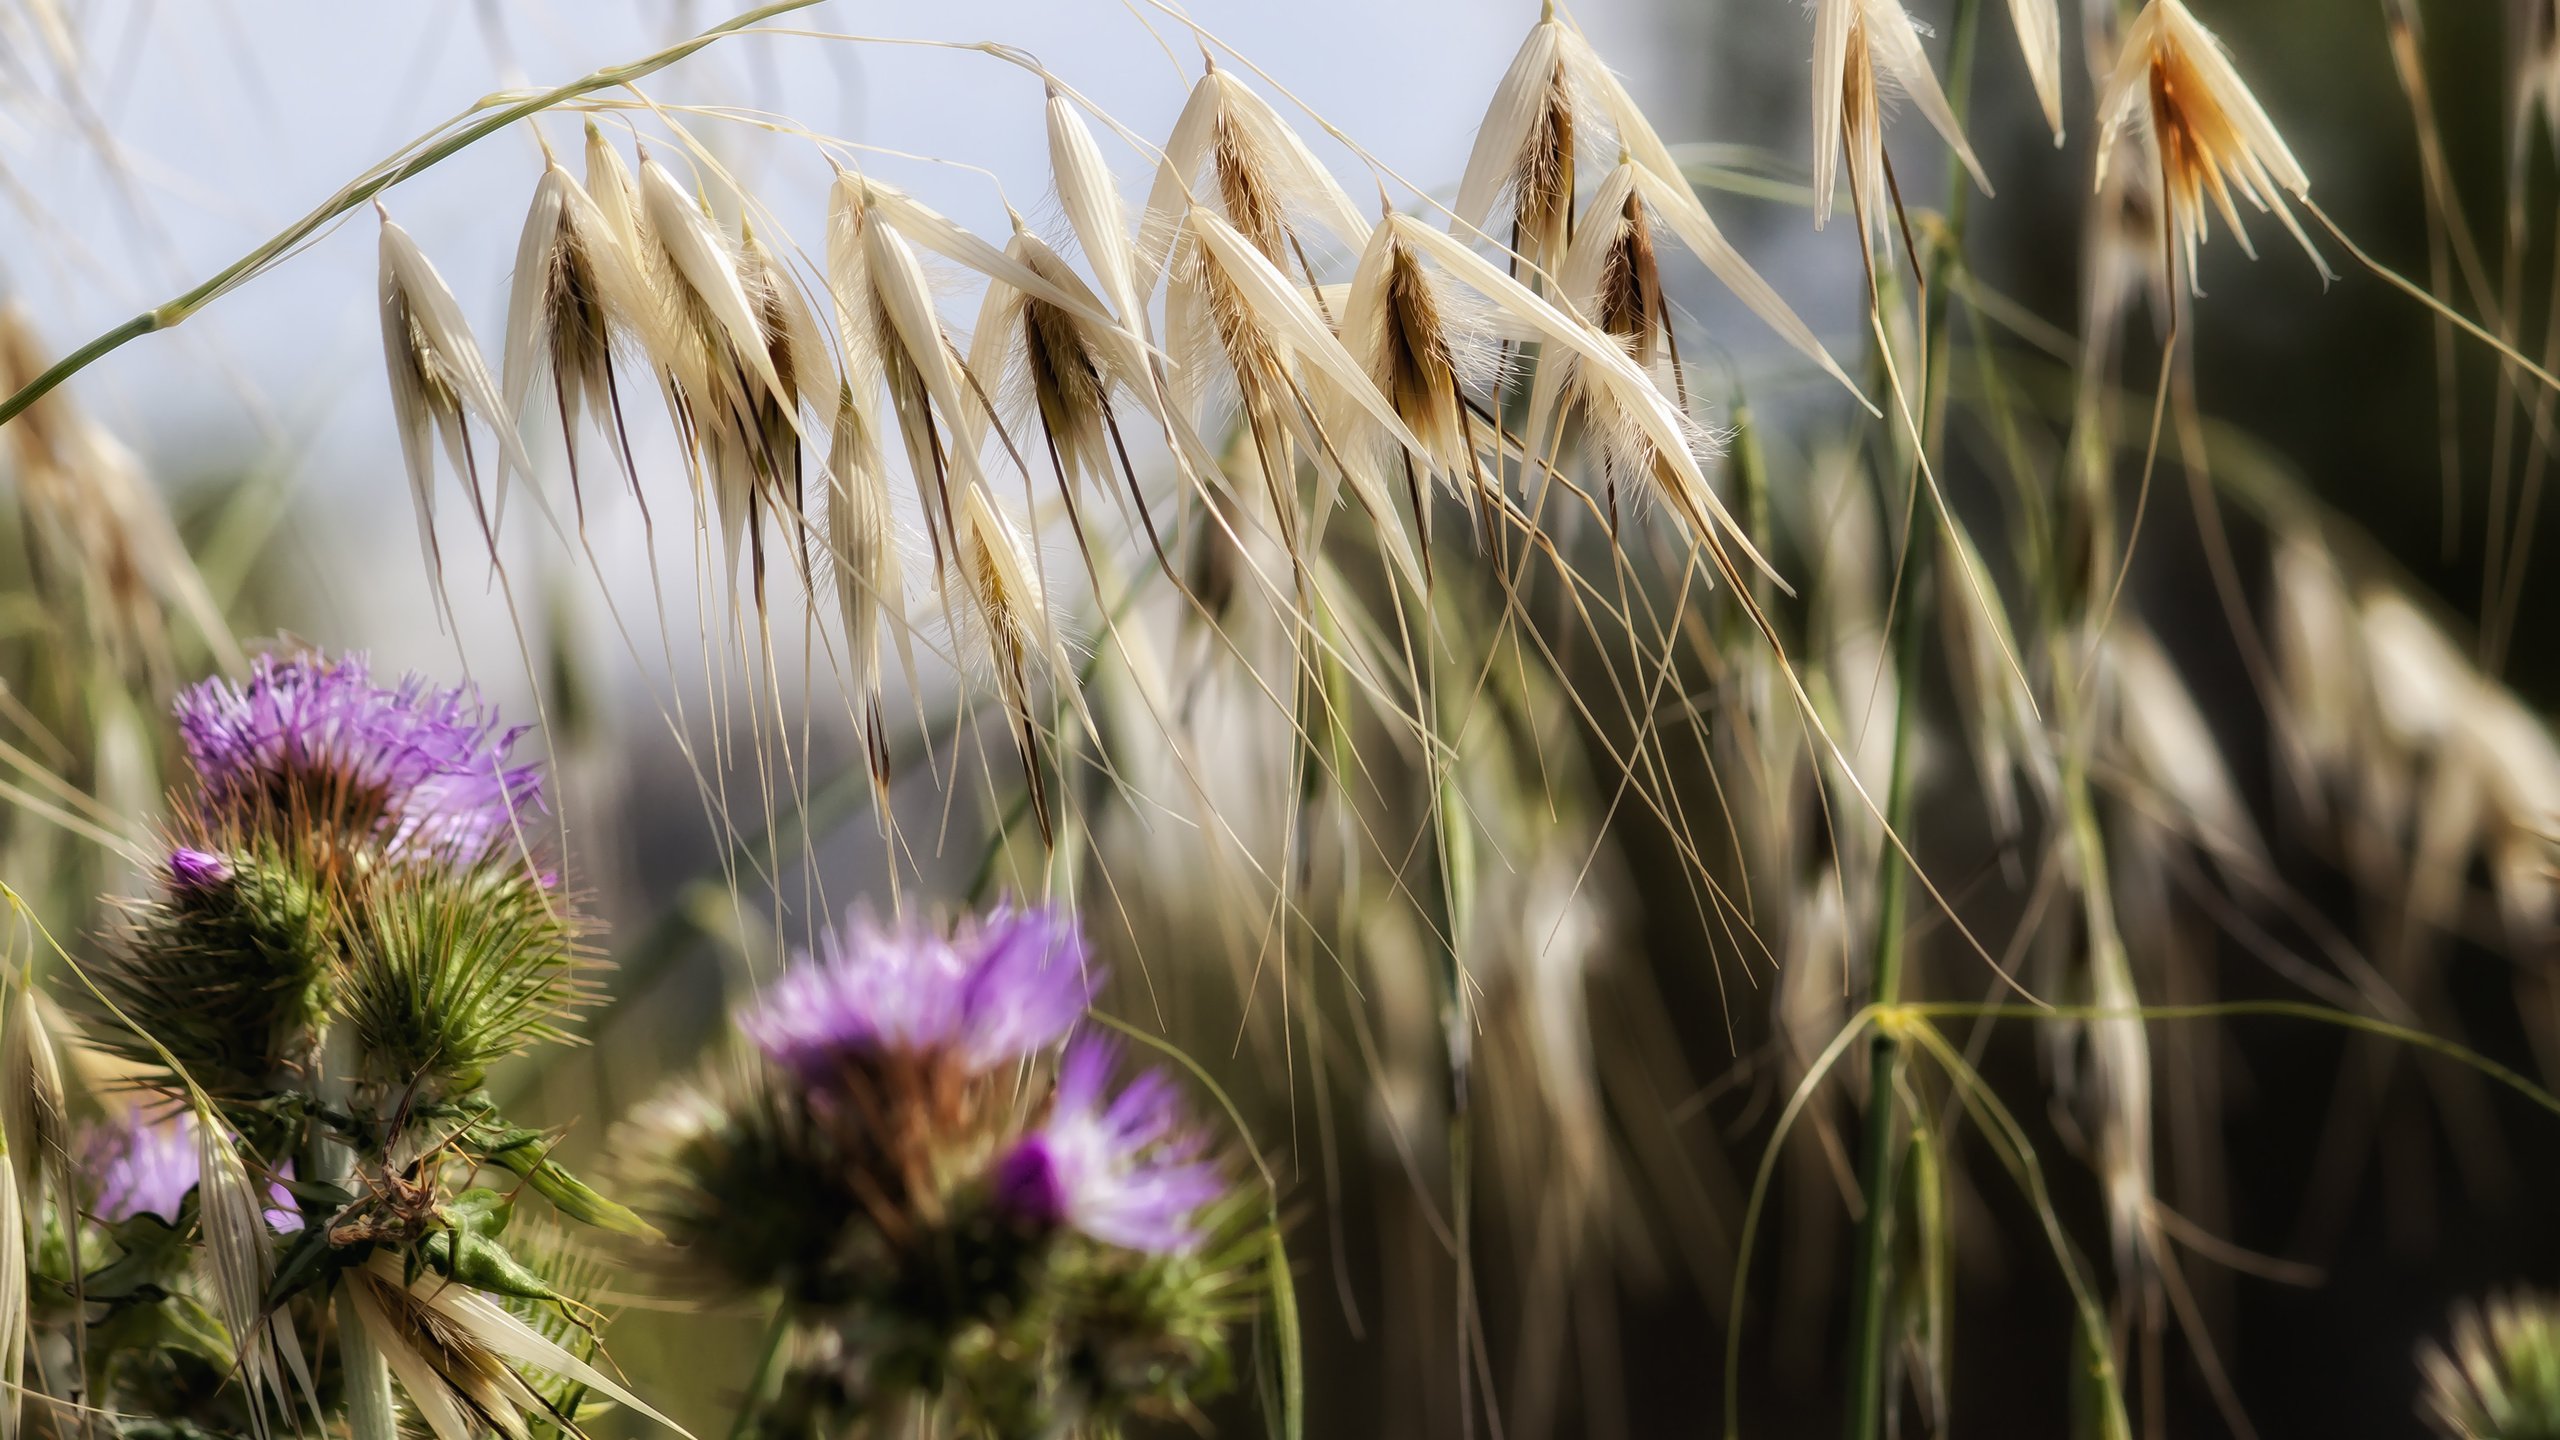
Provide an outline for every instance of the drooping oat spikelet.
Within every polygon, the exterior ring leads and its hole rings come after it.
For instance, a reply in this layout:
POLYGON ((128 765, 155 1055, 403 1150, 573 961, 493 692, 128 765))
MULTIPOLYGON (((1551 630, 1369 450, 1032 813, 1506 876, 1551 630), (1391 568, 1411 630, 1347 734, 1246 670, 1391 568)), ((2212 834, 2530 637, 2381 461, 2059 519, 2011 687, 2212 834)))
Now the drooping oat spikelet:
POLYGON ((1581 405, 1606 470, 1666 499, 1700 544, 1720 545, 1719 530, 1764 571, 1771 568, 1706 481, 1698 457, 1711 449, 1711 441, 1638 366, 1618 341, 1535 293, 1449 235, 1416 224, 1403 237, 1552 351, 1540 364, 1527 443, 1529 454, 1542 454, 1554 439, 1552 424, 1560 420, 1555 396, 1571 393, 1581 405))
POLYGON ((2321 812, 2321 778, 2346 774, 2362 731, 2364 670, 2356 663, 2360 644, 2354 598, 2333 557, 2315 536, 2298 532, 2281 535, 2273 556, 2272 630, 2285 702, 2273 718, 2289 741, 2283 752, 2289 764, 2299 762, 2292 778, 2302 799, 2315 815, 2321 812))
POLYGON ((1149 338, 1151 319, 1138 287, 1138 263, 1121 195, 1092 133, 1075 104, 1052 85, 1047 96, 1045 114, 1052 172, 1061 206, 1114 316, 1144 341, 1149 338))
POLYGON ((2156 639, 2137 622, 2119 618, 2103 641, 2127 757, 2139 777, 2175 812, 2193 841, 2220 861, 2249 869, 2254 876, 2270 873, 2271 865, 2248 808, 2232 779, 2207 718, 2156 639))
POLYGON ((1391 211, 1374 231, 1361 257, 1340 313, 1342 342, 1422 448, 1418 456, 1369 424, 1350 407, 1337 405, 1329 425, 1343 449, 1346 474, 1383 531, 1393 533, 1394 523, 1373 467, 1400 469, 1425 558, 1431 543, 1429 495, 1435 478, 1475 501, 1480 544, 1502 542, 1494 519, 1501 507, 1499 484, 1480 458, 1471 409, 1474 394, 1493 394, 1499 365, 1484 303, 1447 285, 1405 234, 1418 223, 1391 211), (1368 446, 1348 445, 1353 435, 1376 436, 1368 446))
POLYGON ((1818 229, 1830 218, 1844 153, 1852 204, 1875 241, 1888 238, 1893 224, 1882 123, 1886 87, 1898 86, 1950 148, 1985 194, 1993 192, 1929 63, 1912 20, 1898 0, 1817 0, 1813 71, 1814 217, 1818 229))
POLYGON ((2512 107, 2508 144, 2510 165, 2520 171, 2529 159, 2533 126, 2538 116, 2547 132, 2560 145, 2560 7, 2551 0, 2507 0, 2508 91, 2512 107))
POLYGON ((1950 551, 1940 567, 1940 616, 1948 633, 1951 677, 1996 836, 2006 846, 2025 838, 2025 816, 2017 781, 2024 776, 2041 799, 2050 803, 2059 791, 2058 761, 2031 698, 2013 677, 2009 658, 2018 652, 2013 626, 1970 536, 1959 529, 1952 531, 1950 551))
POLYGON ((1053 822, 1039 760, 1040 721, 1033 707, 1035 682, 1044 670, 1055 689, 1083 712, 1086 703, 1047 596, 1029 538, 982 485, 970 484, 962 493, 955 520, 955 566, 967 599, 967 622, 980 633, 1024 768, 1035 815, 1045 837, 1051 834, 1053 822))
POLYGON ((906 615, 903 577, 885 462, 873 418, 849 381, 840 392, 829 457, 828 554, 834 568, 835 590, 845 631, 851 693, 863 702, 862 724, 879 807, 876 817, 886 825, 887 738, 882 707, 881 635, 885 628, 895 642, 911 691, 917 677, 906 615))
POLYGON ((1165 145, 1141 226, 1140 242, 1145 270, 1142 292, 1151 293, 1179 239, 1188 209, 1213 202, 1225 221, 1275 267, 1296 270, 1311 284, 1314 276, 1304 250, 1302 224, 1311 220, 1355 252, 1367 243, 1369 227, 1336 180, 1265 100, 1232 74, 1212 64, 1195 85, 1165 145))
POLYGON ((216 1311, 234 1346, 239 1373, 249 1393, 249 1408, 260 1434, 266 1433, 269 1403, 280 1413, 290 1410, 284 1377, 288 1371, 308 1386, 300 1349, 288 1319, 269 1305, 268 1288, 274 1269, 266 1212, 270 1202, 249 1176, 230 1127, 210 1104, 200 1097, 195 1100, 199 1217, 211 1269, 216 1311))
POLYGON ((1536 269, 1551 275, 1560 267, 1574 202, 1577 151, 1603 117, 1593 112, 1586 76, 1576 75, 1576 62, 1589 52, 1577 33, 1560 20, 1549 3, 1498 84, 1479 127, 1453 204, 1454 222, 1470 230, 1482 230, 1499 206, 1507 206, 1512 222, 1511 248, 1536 269))
POLYGON ((2255 256, 2233 200, 2233 190, 2261 211, 2272 211, 2326 278, 2334 278, 2284 199, 2286 193, 2307 201, 2310 180, 2236 70, 2223 47, 2180 0, 2150 0, 2126 32, 2117 64, 2100 91, 2100 181, 2118 135, 2140 126, 2149 137, 2151 156, 2164 188, 2164 225, 2186 266, 2190 288, 2198 288, 2197 259, 2208 228, 2207 199, 2221 213, 2245 253, 2255 256))
MULTIPOLYGON (((1214 363, 1233 377, 1264 479, 1280 541, 1302 573, 1307 559, 1294 482, 1295 433, 1302 425, 1311 429, 1317 459, 1330 475, 1342 474, 1342 438, 1329 435, 1308 386, 1318 377, 1339 397, 1347 413, 1357 414, 1426 467, 1431 457, 1300 289, 1242 232, 1205 206, 1194 205, 1184 216, 1174 258, 1174 287, 1167 303, 1177 359, 1194 386, 1214 363)), ((1355 492, 1378 514, 1381 497, 1365 491, 1354 473, 1355 492)))
MULTIPOLYGON (((781 261, 751 231, 743 238, 739 253, 739 276, 753 307, 776 388, 757 395, 730 441, 747 440, 750 448, 743 454, 732 451, 724 462, 733 469, 744 464, 753 478, 747 510, 735 520, 750 536, 761 594, 763 510, 779 508, 801 542, 799 564, 805 580, 808 572, 806 502, 802 438, 802 413, 827 413, 843 387, 819 324, 798 283, 781 261)), ((728 483, 719 487, 724 497, 735 497, 742 487, 728 483)))
POLYGON ((525 1440, 530 1422, 554 1416, 551 1406, 513 1367, 527 1366, 589 1386, 690 1440, 690 1434, 612 1377, 572 1353, 486 1295, 465 1285, 408 1281, 397 1258, 378 1250, 367 1264, 346 1271, 345 1294, 437 1440, 467 1440, 493 1429, 510 1440, 525 1440))
POLYGON ((2061 93, 2061 33, 2059 0, 2010 0, 2009 10, 2030 81, 2058 149, 2065 140, 2061 93))
POLYGON ((9 1160, 33 1238, 47 1195, 54 1196, 63 1214, 69 1214, 69 1115, 59 1054, 32 983, 23 979, 9 1005, 5 1034, 0 1036, 0 1129, 5 1129, 9 1160))
POLYGON ((1604 179, 1578 224, 1558 277, 1563 294, 1583 315, 1621 343, 1640 367, 1650 369, 1665 355, 1677 360, 1669 306, 1665 302, 1654 229, 1657 218, 1719 281, 1778 334, 1854 394, 1860 392, 1805 323, 1724 237, 1684 181, 1667 180, 1654 169, 1626 158, 1604 179))
POLYGON ((521 420, 537 386, 546 375, 568 459, 573 498, 583 519, 577 438, 581 422, 592 418, 604 434, 620 466, 636 488, 613 365, 615 337, 633 329, 627 309, 646 293, 627 226, 618 226, 560 162, 547 163, 520 237, 501 369, 509 413, 521 420))
MULTIPOLYGON (((1114 475, 1110 436, 1117 431, 1111 408, 1111 389, 1130 370, 1131 350, 1117 342, 1125 333, 1113 328, 1099 333, 1078 313, 998 280, 989 280, 973 332, 967 370, 1007 410, 1015 399, 1039 426, 1058 481, 1072 508, 1077 484, 1090 480, 1108 485, 1114 475)), ((1102 302, 1048 245, 1019 223, 1004 252, 1009 258, 1055 288, 1098 309, 1102 302)))
POLYGON ((498 450, 495 484, 501 505, 509 472, 532 473, 507 407, 452 292, 416 243, 376 202, 381 217, 379 294, 386 356, 395 412, 429 572, 441 585, 442 561, 434 523, 434 460, 430 442, 440 443, 466 487, 487 544, 494 550, 497 532, 478 458, 467 433, 466 416, 477 419, 494 434, 498 450))
MULTIPOLYGON (((831 193, 828 250, 829 284, 858 399, 867 402, 862 377, 873 368, 886 385, 933 546, 937 589, 944 587, 956 522, 952 498, 953 485, 974 483, 980 474, 974 446, 962 443, 977 403, 936 309, 920 262, 900 228, 890 222, 896 194, 852 171, 839 170, 831 193)), ((1047 288, 1034 277, 1029 288, 1047 288)))
MULTIPOLYGON (((729 570, 733 578, 742 552, 753 542, 755 595, 760 608, 766 591, 761 514, 776 497, 796 515, 800 455, 799 408, 803 394, 797 369, 807 337, 792 335, 787 294, 794 293, 787 277, 777 278, 768 262, 734 242, 653 156, 643 153, 638 179, 639 233, 648 283, 656 299, 654 322, 643 329, 650 352, 673 378, 681 400, 682 420, 703 457, 711 507, 721 521, 729 570)), ((835 384, 819 381, 816 391, 832 404, 835 384)))
POLYGON ((417 1416, 439 1440, 469 1440, 492 1431, 510 1440, 526 1440, 525 1414, 541 1412, 541 1400, 523 1380, 484 1349, 469 1345, 404 1286, 360 1268, 349 1273, 342 1292, 375 1349, 389 1365, 417 1416))

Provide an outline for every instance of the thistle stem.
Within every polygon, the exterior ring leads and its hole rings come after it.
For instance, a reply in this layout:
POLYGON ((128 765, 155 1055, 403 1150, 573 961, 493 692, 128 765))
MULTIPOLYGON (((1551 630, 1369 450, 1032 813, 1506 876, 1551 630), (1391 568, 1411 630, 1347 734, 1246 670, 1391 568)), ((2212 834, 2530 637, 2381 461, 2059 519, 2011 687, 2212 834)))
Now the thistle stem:
MULTIPOLYGON (((1891 1227, 1897 1159, 1897 1090, 1904 1053, 1898 1025, 1878 1023, 1869 1042, 1867 1101, 1859 1160, 1864 1205, 1855 1236, 1848 1406, 1843 1430, 1849 1440, 1877 1440, 1893 1398, 1888 1323, 1892 1300, 1891 1227)), ((1933 582, 1934 527, 1914 506, 1905 538, 1909 592, 1895 617, 1896 684, 1894 733, 1885 822, 1908 846, 1913 812, 1913 741, 1933 582)), ((1919 415, 1935 416, 1937 380, 1945 368, 1948 333, 1947 290, 1962 239, 1968 195, 1966 171, 1951 164, 1945 233, 1930 259, 1921 299, 1926 307, 1919 415)), ((1870 999, 1879 1008, 1899 1004, 1907 941, 1903 917, 1911 862, 1894 847, 1886 847, 1881 863, 1870 999)), ((1979 0, 1956 0, 1946 90, 1950 105, 1960 120, 1967 114, 1979 0)), ((1929 447, 1942 427, 1932 424, 1911 440, 1916 450, 1929 447)))
POLYGON ((288 256, 333 221, 365 204, 387 189, 430 168, 484 138, 522 120, 595 91, 631 84, 695 53, 716 40, 770 18, 815 4, 818 0, 782 0, 749 11, 633 62, 596 70, 576 80, 538 92, 502 92, 486 97, 335 193, 314 210, 198 286, 92 339, 0 402, 1 426, 74 374, 133 339, 181 324, 198 310, 288 256))
MULTIPOLYGON (((387 1362, 351 1302, 342 1292, 335 1303, 342 1382, 346 1401, 350 1440, 398 1440, 398 1425, 387 1362)), ((355 1153, 345 1139, 330 1134, 325 1121, 313 1119, 302 1149, 299 1173, 313 1183, 344 1187, 353 1173, 355 1153)), ((344 1023, 331 1026, 324 1040, 320 1078, 314 1098, 325 1108, 343 1113, 350 1110, 353 1036, 344 1023)), ((334 1217, 305 1203, 302 1207, 307 1225, 328 1225, 334 1217)))
POLYGON ((728 1433, 728 1440, 743 1440, 752 1433, 758 1416, 772 1402, 781 1378, 781 1362, 792 1328, 792 1306, 788 1300, 777 1300, 774 1313, 764 1335, 746 1393, 741 1400, 728 1433))

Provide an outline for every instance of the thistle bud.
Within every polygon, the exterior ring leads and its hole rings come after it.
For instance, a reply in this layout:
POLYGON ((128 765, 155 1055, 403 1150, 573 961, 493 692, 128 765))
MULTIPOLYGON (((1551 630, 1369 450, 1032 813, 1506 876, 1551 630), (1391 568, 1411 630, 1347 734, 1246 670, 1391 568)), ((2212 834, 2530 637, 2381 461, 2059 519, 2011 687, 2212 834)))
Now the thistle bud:
POLYGON ((220 855, 205 851, 182 847, 172 852, 167 864, 167 882, 173 896, 190 898, 203 896, 230 883, 235 874, 229 862, 220 855))

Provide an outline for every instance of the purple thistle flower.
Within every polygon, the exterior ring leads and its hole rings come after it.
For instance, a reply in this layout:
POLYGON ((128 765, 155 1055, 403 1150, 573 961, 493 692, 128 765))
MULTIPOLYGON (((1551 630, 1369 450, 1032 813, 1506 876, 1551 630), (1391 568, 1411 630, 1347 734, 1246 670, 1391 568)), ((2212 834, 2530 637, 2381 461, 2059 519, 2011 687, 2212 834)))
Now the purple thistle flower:
POLYGON ((235 873, 231 865, 223 856, 196 849, 182 847, 173 851, 168 860, 168 880, 172 890, 183 895, 197 895, 228 883, 235 873))
POLYGON ((502 730, 470 684, 439 690, 413 674, 393 688, 375 683, 361 654, 330 659, 306 653, 258 657, 245 687, 216 676, 181 694, 175 708, 190 760, 215 803, 241 807, 298 793, 305 799, 348 807, 383 827, 385 846, 467 854, 478 850, 542 804, 538 766, 508 764, 508 752, 528 726, 502 730))
POLYGON ((1177 1092, 1161 1070, 1143 1071, 1113 1098, 1105 1095, 1118 1056, 1112 1043, 1096 1038, 1073 1043, 1061 1063, 1055 1097, 1047 1121, 1020 1139, 997 1163, 992 1180, 996 1206, 1030 1225, 1070 1227, 1107 1244, 1156 1254, 1188 1250, 1200 1239, 1193 1217, 1226 1188, 1217 1166, 1198 1158, 1204 1142, 1201 1133, 1188 1127, 1177 1092))
MULTIPOLYGON (((138 1110, 127 1111, 87 1131, 80 1146, 80 1168, 91 1196, 89 1211, 100 1223, 115 1225, 147 1212, 174 1224, 188 1194, 200 1179, 193 1113, 183 1109, 156 1120, 138 1110)), ((298 1232, 304 1226, 291 1195, 279 1184, 271 1184, 266 1221, 278 1233, 298 1232)), ((281 1174, 291 1175, 289 1162, 281 1174)))
POLYGON ((889 1054, 950 1056, 973 1072, 988 1070, 1054 1043, 1080 1018, 1093 993, 1086 945, 1072 918, 1060 909, 1000 907, 948 934, 912 920, 885 929, 863 913, 850 915, 844 928, 821 934, 815 956, 803 955, 738 1022, 748 1037, 774 1061, 802 1074, 823 1074, 845 1061, 889 1054))

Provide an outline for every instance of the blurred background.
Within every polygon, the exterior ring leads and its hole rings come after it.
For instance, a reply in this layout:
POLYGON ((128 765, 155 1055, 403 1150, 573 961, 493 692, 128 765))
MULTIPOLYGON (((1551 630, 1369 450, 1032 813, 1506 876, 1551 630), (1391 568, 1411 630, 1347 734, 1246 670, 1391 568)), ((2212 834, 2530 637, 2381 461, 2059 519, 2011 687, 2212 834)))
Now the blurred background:
MULTIPOLYGON (((441 629, 407 507, 380 356, 372 218, 358 215, 173 333, 132 344, 69 388, 165 497, 237 632, 370 650, 381 668, 471 675, 513 715, 546 717, 571 875, 591 893, 619 971, 585 1049, 532 1056, 502 1081, 531 1123, 570 1126, 570 1153, 608 1170, 612 1119, 692 1059, 819 911, 901 899, 957 895, 996 855, 1001 789, 906 774, 895 861, 867 814, 858 745, 832 700, 808 712, 805 816, 770 822, 772 790, 748 763, 697 769, 679 739, 738 679, 706 680, 727 612, 705 604, 685 538, 652 532, 610 481, 588 500, 593 564, 529 522, 511 527, 506 592, 476 563, 449 568, 456 623, 441 629)), ((492 90, 560 79, 646 52, 722 18, 718 4, 543 0, 412 6, 246 0, 58 0, 78 63, 58 64, 28 7, 0 29, 0 295, 56 354, 216 271, 396 147, 492 90)), ((1573 923, 1592 928, 1577 972, 1523 984, 1515 1042, 1534 1050, 1544 1021, 1599 1039, 1592 1089, 1487 1143, 1527 1170, 1595 1150, 1601 1217, 1561 1239, 1487 1173, 1478 1188, 1480 1318, 1463 1337, 1511 1434, 1650 1435, 1714 1425, 1743 1194, 1788 1088, 1770 964, 1734 966, 1658 824, 1595 814, 1522 816, 1515 835, 1578 866, 1602 829, 1610 839, 1573 923)), ((2432 1073, 2386 1081, 2340 1032, 2269 1019, 2164 1036, 2159 1065, 2211 1070, 2220 1104, 2208 1158, 2182 1158, 2229 1245, 2282 1260, 2272 1279, 2193 1262, 2198 1314, 2240 1403, 2262 1435, 2418 1434, 2416 1350, 2460 1296, 2560 1281, 2560 1123, 2501 1092, 2445 1101, 2432 1073)), ((1498 1422, 1465 1405, 1442 1178, 1395 1077, 1427 999, 1366 987, 1376 1034, 1338 1018, 1319 1051, 1247 1021, 1251 1006, 1346 1005, 1277 994, 1187 884, 1177 834, 1119 833, 1116 1011, 1179 1042, 1239 1097, 1292 1215, 1313 1434, 1440 1435, 1498 1422)), ((2257 263, 2217 238, 2190 337, 2204 412, 2353 524, 2457 622, 2481 617, 2487 565, 2477 482, 2449 499, 2437 328, 2428 314, 2328 245, 2330 285, 2261 222, 2257 263)), ((1809 14, 1784 0, 1587 0, 1574 15, 1665 134, 1721 177, 1708 202, 1742 250, 1844 358, 1862 348, 1865 297, 1851 224, 1815 234, 1797 192, 1807 171, 1809 14)), ((740 106, 882 150, 871 168, 981 234, 1004 234, 1007 204, 1056 233, 1035 79, 977 54, 755 37, 712 48, 646 86, 659 102, 740 106)), ((1486 99, 1538 8, 1526 0, 1201 0, 1193 16, 1408 181, 1452 191, 1486 99)), ((2379 0, 2201 5, 2313 178, 2313 195, 2377 259, 2427 285, 2431 251, 2417 141, 2379 0)), ((1987 17, 1969 132, 1999 194, 1972 207, 1972 268, 2031 327, 2078 331, 2093 96, 2066 28, 2066 144, 2050 143, 1998 12, 1987 17)), ((1985 1177, 1958 1187, 1953 1434, 2064 1434, 2072 1421, 2070 1301, 2014 1189, 1985 1177)), ((2366 900, 2328 849, 2287 829, 2267 728, 2175 479, 2145 518, 2133 600, 2171 650, 2301 903, 2288 934, 2359 926, 2366 900)), ((1839 1136, 1798 1137, 1762 1235, 1742 1355, 1749 1434, 1815 1434, 1835 1424, 1846 1212, 1818 1154, 1839 1136)), ((1199 47, 1146 7, 1036 0, 938 0, 933 5, 820 4, 793 26, 1020 46, 1142 136, 1166 133, 1199 66, 1199 47)), ((538 148, 523 128, 487 141, 385 197, 450 282, 493 355, 538 148)), ((2478 236, 2504 234, 2512 116, 2507 18, 2485 0, 2420 5, 2449 178, 2478 236)), ((700 1434, 718 1423, 756 1340, 752 1318, 661 1313, 639 1292, 612 1337, 616 1358, 700 1434)), ((2518 974, 2556 956, 2459 940, 2442 963, 2444 1012, 2483 1053, 2551 1081, 2560 1016, 2523 1010, 2518 974)), ((2104 1235, 2104 1204, 2023 1029, 1990 1039, 1981 1066, 2049 1152, 2057 1211, 2076 1234, 2104 1235)), ((704 121, 698 131, 808 255, 822 247, 825 163, 786 136, 704 121)), ((2547 510, 2527 554, 2503 677, 2537 713, 2560 701, 2547 510)), ((1698 273, 1679 292, 1722 373, 1746 373, 1781 347, 1698 273)), ((2156 1340, 2159 1434, 2220 1427, 2207 1368, 2176 1333, 2156 1340)), ((12 883, 74 896, 128 885, 112 864, 64 866, 23 816, 10 825, 12 883)), ((2224 998, 2292 993, 2221 925, 2177 931, 2224 998)), ((2465 345, 2450 439, 2465 475, 2494 447, 2493 363, 2465 345)), ((2519 261, 2527 317, 2543 314, 2554 181, 2538 146, 2527 185, 2541 242, 2519 261)), ((1943 151, 1907 120, 1892 130, 1907 191, 1942 194, 1943 151)), ((20 614, 2 638, 25 676, 78 620, 20 614)), ((1990 441, 1958 434, 1946 480, 1961 504, 1991 486, 1990 441)), ((1977 919, 2016 913, 1994 877, 1942 875, 1977 919)), ((1753 395, 1760 415, 1815 415, 1829 400, 1781 383, 1753 395)), ((2265 533, 2235 518, 2232 542, 2253 588, 2267 572, 2265 533)), ((669 437, 644 425, 639 467, 675 481, 669 437)), ((1365 207, 1356 158, 1302 125, 1365 207)), ((1970 786, 1971 771, 1943 756, 1922 795, 1970 786)), ((139 714, 116 731, 138 755, 166 743, 139 714)), ((1146 168, 1118 146, 1111 159, 1134 195, 1146 168)), ((1225 1434, 1261 1424, 1242 1402, 1217 1417, 1225 1434)), ((551 119, 550 144, 575 149, 575 120, 551 119)))

